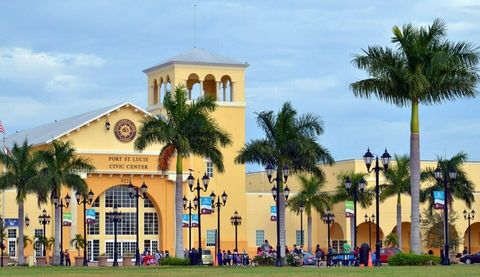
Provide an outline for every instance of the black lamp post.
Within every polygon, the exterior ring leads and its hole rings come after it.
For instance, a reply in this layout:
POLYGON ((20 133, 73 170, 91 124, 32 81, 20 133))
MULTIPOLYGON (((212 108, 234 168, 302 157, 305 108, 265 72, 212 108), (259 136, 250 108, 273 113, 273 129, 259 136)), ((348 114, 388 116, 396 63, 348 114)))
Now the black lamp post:
MULTIPOLYGON (((281 171, 282 176, 278 176, 279 170, 274 168, 274 167, 270 162, 266 168, 266 172, 269 183, 275 183, 271 190, 273 198, 276 203, 277 220, 276 221, 277 236, 276 255, 276 266, 281 268, 282 264, 281 254, 280 237, 280 219, 279 215, 280 205, 280 189, 281 183, 286 183, 288 179, 289 172, 289 168, 285 165, 281 171), (274 170, 277 171, 277 175, 274 179, 272 176, 274 170)), ((285 200, 287 202, 290 190, 287 185, 284 189, 285 200)))
POLYGON ((444 259, 442 263, 444 265, 450 265, 449 255, 448 234, 448 229, 449 225, 448 220, 448 185, 449 181, 453 182, 457 176, 457 172, 452 168, 449 169, 448 174, 444 175, 442 171, 438 165, 434 172, 435 178, 440 185, 443 180, 444 190, 444 246, 444 259))
POLYGON ((94 194, 91 189, 86 195, 84 192, 83 196, 78 190, 75 194, 78 206, 83 204, 83 208, 84 212, 83 211, 84 229, 84 240, 85 244, 84 249, 83 247, 84 253, 83 266, 88 266, 87 247, 87 231, 86 208, 86 204, 90 205, 94 202, 93 201, 94 194))
POLYGON ((109 220, 114 223, 114 255, 113 266, 118 266, 118 257, 117 234, 117 223, 121 221, 121 212, 118 211, 118 206, 116 205, 114 205, 112 214, 111 212, 109 220))
POLYGON ((226 205, 226 203, 228 196, 224 191, 222 195, 217 197, 213 190, 210 196, 212 200, 212 206, 217 208, 217 251, 221 251, 221 240, 220 217, 220 213, 221 207, 226 205), (216 202, 215 198, 217 198, 216 202))
POLYGON ((376 258, 375 265, 377 266, 381 265, 380 256, 380 250, 382 246, 382 243, 380 239, 380 230, 379 201, 380 192, 379 189, 379 175, 380 171, 385 173, 388 169, 391 158, 390 154, 385 150, 381 157, 383 166, 383 169, 379 164, 379 159, 377 155, 375 158, 375 165, 372 169, 371 167, 374 157, 374 155, 370 151, 369 148, 365 154, 364 154, 363 158, 367 168, 368 173, 375 172, 375 177, 376 183, 375 187, 376 201, 376 216, 377 220, 376 229, 376 245, 375 252, 376 258))
POLYGON ((476 211, 472 210, 468 212, 465 210, 463 211, 464 219, 468 221, 468 239, 469 237, 468 251, 469 255, 471 252, 471 222, 469 221, 474 220, 475 212, 476 211))
POLYGON ((208 188, 209 178, 205 173, 203 177, 202 178, 203 188, 200 184, 199 178, 197 178, 197 183, 195 187, 194 188, 194 183, 195 179, 192 174, 192 172, 190 172, 190 174, 187 179, 188 185, 191 192, 197 191, 197 195, 196 198, 198 202, 199 200, 197 212, 198 210, 198 231, 199 247, 198 245, 199 253, 199 258, 198 263, 199 265, 203 265, 202 254, 202 250, 201 229, 201 219, 200 192, 202 191, 206 192, 208 188))
POLYGON ((1 243, 0 241, 1 257, 0 266, 2 267, 4 266, 3 261, 3 251, 5 248, 3 237, 4 235, 5 227, 3 218, 0 215, 0 226, 2 233, 0 233, 1 243))
POLYGON ((366 213, 364 217, 365 218, 365 222, 368 223, 369 237, 369 245, 371 248, 371 224, 374 223, 375 223, 375 215, 373 214, 369 217, 366 213))
POLYGON ((331 242, 330 225, 335 222, 334 221, 335 216, 331 210, 327 210, 323 217, 323 221, 326 225, 327 223, 327 241, 328 247, 327 262, 327 266, 330 266, 330 262, 331 258, 330 254, 331 252, 331 242))
MULTIPOLYGON (((63 208, 68 208, 71 200, 71 197, 67 194, 65 198, 65 205, 62 198, 60 198, 60 202, 56 193, 55 192, 53 195, 53 201, 55 208, 56 208, 60 207, 60 211, 61 211, 60 215, 61 219, 60 224, 61 224, 60 231, 60 251, 62 251, 63 247, 63 208)), ((60 255, 61 259, 60 262, 60 266, 64 266, 64 255, 60 255)))
POLYGON ((188 225, 189 235, 189 252, 192 249, 191 244, 192 239, 191 234, 192 223, 191 222, 192 210, 196 210, 198 206, 198 200, 196 197, 194 200, 194 204, 192 207, 192 202, 191 200, 187 200, 187 199, 184 195, 183 200, 183 206, 184 210, 188 210, 189 212, 189 221, 188 225), (187 205, 188 202, 188 207, 187 205))
POLYGON ((352 184, 352 181, 348 175, 345 180, 345 186, 348 194, 352 193, 353 191, 354 212, 353 220, 354 230, 354 234, 353 247, 355 248, 357 245, 357 209, 358 193, 358 189, 363 195, 364 189, 365 191, 366 182, 364 178, 362 176, 362 178, 358 184, 352 184))
POLYGON ((304 243, 303 226, 303 213, 305 209, 305 207, 302 203, 299 207, 300 213, 300 244, 303 248, 304 243))
POLYGON ((230 219, 232 225, 235 226, 235 249, 239 250, 238 249, 237 230, 237 227, 241 225, 242 219, 241 215, 240 217, 237 211, 235 211, 233 216, 230 219))
POLYGON ((136 212, 137 216, 136 223, 136 245, 135 264, 136 266, 140 266, 141 264, 140 260, 139 241, 139 199, 145 199, 148 186, 147 186, 144 181, 143 183, 140 187, 136 187, 130 182, 128 186, 130 199, 131 198, 135 198, 136 200, 136 212))
POLYGON ((24 219, 25 221, 25 225, 28 227, 30 223, 30 220, 27 214, 24 219))
MULTIPOLYGON (((38 217, 39 222, 42 226, 43 224, 43 235, 46 239, 46 225, 50 223, 51 219, 50 215, 47 215, 47 212, 44 208, 42 212, 38 217)), ((46 246, 44 246, 43 252, 43 256, 46 256, 46 246)))

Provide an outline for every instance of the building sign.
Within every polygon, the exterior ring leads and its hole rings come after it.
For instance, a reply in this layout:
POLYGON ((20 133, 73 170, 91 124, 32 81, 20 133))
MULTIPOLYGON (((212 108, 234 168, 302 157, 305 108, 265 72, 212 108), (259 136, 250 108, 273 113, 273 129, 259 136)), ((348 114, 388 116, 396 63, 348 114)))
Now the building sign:
POLYGON ((118 140, 122 142, 127 143, 131 141, 135 138, 136 134, 136 127, 134 123, 131 120, 127 119, 120 119, 115 125, 113 130, 115 135, 118 140))
POLYGON ((149 158, 144 156, 108 156, 108 168, 112 170, 148 170, 149 168, 149 158))
MULTIPOLYGON (((198 214, 192 214, 191 216, 191 220, 192 228, 198 227, 198 214)), ((187 214, 183 214, 183 218, 182 223, 183 221, 183 226, 184 228, 188 228, 189 226, 189 215, 187 214)))
POLYGON ((88 224, 95 224, 95 209, 87 209, 86 214, 87 225, 88 224))
POLYGON ((212 201, 211 197, 200 197, 200 204, 201 214, 211 214, 212 212, 212 201))
POLYGON ((71 226, 72 224, 72 213, 70 212, 64 212, 63 215, 63 226, 71 226))
POLYGON ((276 206, 271 206, 270 213, 271 217, 271 221, 276 221, 277 219, 277 210, 276 206))
POLYGON ((434 209, 444 209, 445 198, 444 195, 444 191, 433 191, 434 203, 434 209))
POLYGON ((345 201, 345 216, 348 218, 353 218, 354 216, 354 205, 353 201, 345 201))
POLYGON ((17 227, 19 226, 19 222, 17 218, 5 218, 4 221, 5 227, 17 227))

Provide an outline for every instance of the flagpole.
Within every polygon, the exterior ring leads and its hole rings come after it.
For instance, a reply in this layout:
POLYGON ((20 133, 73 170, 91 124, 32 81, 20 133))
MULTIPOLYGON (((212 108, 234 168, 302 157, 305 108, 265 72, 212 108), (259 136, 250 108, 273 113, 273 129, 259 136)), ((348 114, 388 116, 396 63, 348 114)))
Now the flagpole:
MULTIPOLYGON (((4 217, 6 213, 5 208, 5 203, 6 199, 5 198, 5 189, 2 189, 2 203, 1 201, 2 209, 2 214, 4 217)), ((5 129, 3 126, 3 149, 1 150, 6 151, 6 140, 5 129)), ((3 167, 3 172, 6 172, 6 168, 4 164, 3 167)), ((3 125, 4 124, 0 122, 0 124, 1 124, 3 125)), ((9 153, 4 153, 7 154, 9 153)), ((1 251, 3 251, 2 249, 1 251)))

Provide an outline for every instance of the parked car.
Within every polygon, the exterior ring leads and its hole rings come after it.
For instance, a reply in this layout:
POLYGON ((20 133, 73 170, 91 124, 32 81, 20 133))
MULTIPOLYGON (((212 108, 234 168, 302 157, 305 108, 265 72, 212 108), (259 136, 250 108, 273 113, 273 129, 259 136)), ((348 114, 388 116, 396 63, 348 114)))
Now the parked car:
POLYGON ((212 254, 211 255, 211 250, 207 249, 203 249, 205 250, 202 250, 202 257, 203 265, 212 265, 214 264, 214 260, 212 254))
POLYGON ((303 257, 303 261, 304 265, 316 265, 316 262, 315 255, 312 254, 312 253, 305 251, 304 250, 303 257))
POLYGON ((480 252, 478 252, 474 254, 466 254, 460 257, 460 262, 467 264, 480 263, 480 252))
POLYGON ((383 263, 387 263, 389 257, 399 253, 402 253, 401 249, 397 248, 381 248, 380 251, 380 262, 383 263))

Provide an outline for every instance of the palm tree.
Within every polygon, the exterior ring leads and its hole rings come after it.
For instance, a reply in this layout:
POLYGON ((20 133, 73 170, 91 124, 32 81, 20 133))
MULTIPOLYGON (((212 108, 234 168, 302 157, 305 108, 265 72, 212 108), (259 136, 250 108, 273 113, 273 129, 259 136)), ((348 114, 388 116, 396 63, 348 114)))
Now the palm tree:
POLYGON ((71 240, 71 245, 75 247, 75 250, 76 248, 78 252, 78 256, 80 256, 80 250, 84 248, 86 246, 86 242, 82 235, 80 234, 75 234, 75 238, 71 240))
POLYGON ((396 165, 390 166, 385 174, 386 184, 381 185, 381 190, 380 197, 381 201, 383 201, 390 197, 397 196, 396 213, 396 221, 397 219, 396 233, 398 236, 398 244, 401 249, 402 245, 402 220, 401 209, 402 211, 401 202, 401 194, 410 194, 410 179, 409 166, 410 160, 407 155, 397 156, 399 155, 394 155, 396 161, 396 165))
MULTIPOLYGON (((30 244, 32 243, 32 239, 29 239, 31 238, 27 235, 24 235, 23 238, 23 242, 24 246, 23 244, 24 249, 28 246, 29 242, 30 244)), ((20 240, 20 237, 17 238, 17 244, 20 240)))
MULTIPOLYGON (((17 193, 16 195, 16 199, 18 206, 18 223, 19 237, 24 238, 24 204, 27 194, 32 193, 37 193, 39 188, 37 184, 39 180, 38 173, 38 162, 37 157, 33 155, 32 146, 25 140, 22 145, 14 144, 11 150, 11 154, 6 154, 0 151, 0 163, 5 167, 5 171, 0 177, 0 189, 15 189, 17 193)), ((18 264, 22 265, 25 263, 24 248, 24 240, 22 239, 18 241, 18 264)))
MULTIPOLYGON (((76 151, 71 142, 53 141, 51 148, 37 152, 43 167, 41 171, 45 183, 47 183, 48 188, 38 197, 44 201, 50 196, 51 200, 56 196, 61 199, 61 190, 63 186, 74 189, 80 192, 85 192, 87 189, 87 185, 84 179, 78 174, 81 172, 92 172, 95 168, 88 159, 77 156, 76 151)), ((55 236, 53 265, 58 265, 60 261, 60 253, 61 249, 60 242, 60 236, 62 219, 60 217, 61 207, 55 207, 55 236)))
MULTIPOLYGON (((468 159, 468 155, 463 152, 459 152, 450 159, 446 159, 438 156, 438 166, 443 172, 447 172, 451 169, 453 169, 457 172, 457 176, 455 180, 448 185, 447 195, 444 197, 451 207, 454 198, 461 200, 466 204, 468 208, 471 208, 472 202, 474 202, 474 194, 475 188, 473 182, 468 177, 462 166, 468 159)), ((427 167, 422 173, 422 180, 429 182, 432 184, 421 191, 421 202, 428 202, 429 211, 432 212, 434 202, 433 195, 433 191, 444 190, 444 186, 443 182, 438 183, 435 178, 434 172, 435 168, 427 167)))
MULTIPOLYGON (((355 189, 357 192, 357 203, 359 203, 361 207, 365 209, 372 205, 373 199, 375 195, 374 188, 367 188, 368 183, 365 179, 368 173, 363 173, 351 171, 338 174, 337 179, 339 183, 336 188, 332 196, 332 203, 341 203, 347 201, 353 201, 354 197, 355 189), (346 189, 345 183, 348 177, 352 183, 352 188, 349 190, 346 189), (365 182, 365 188, 363 192, 359 191, 359 185, 362 181, 365 182)), ((355 225, 355 219, 359 217, 356 215, 350 218, 351 234, 351 242, 356 244, 357 243, 354 238, 355 228, 357 228, 358 222, 355 225)))
POLYGON ((410 146, 411 214, 411 248, 414 253, 420 254, 421 250, 420 240, 419 217, 420 182, 420 146, 419 105, 439 104, 444 102, 461 98, 471 98, 477 95, 476 89, 479 79, 477 68, 479 61, 479 54, 476 48, 469 43, 463 42, 454 43, 446 40, 446 25, 442 20, 436 19, 431 26, 418 28, 410 24, 404 25, 401 30, 398 26, 393 26, 393 36, 392 41, 395 45, 395 49, 378 46, 369 46, 362 55, 356 55, 352 61, 354 66, 367 72, 371 77, 352 83, 351 88, 355 96, 365 98, 373 96, 399 107, 411 106, 410 146))
POLYGON ((173 96, 168 91, 165 95, 163 105, 164 115, 148 118, 143 121, 137 138, 134 144, 136 150, 143 151, 148 145, 155 144, 162 144, 158 160, 160 170, 167 170, 175 157, 176 159, 175 207, 175 226, 176 230, 175 253, 177 257, 183 257, 183 225, 182 221, 183 207, 183 160, 191 155, 195 155, 209 158, 219 172, 224 172, 223 156, 219 148, 232 144, 230 137, 217 123, 210 114, 215 110, 217 106, 213 98, 209 97, 203 97, 192 103, 187 103, 187 92, 183 86, 177 87, 173 96))
POLYGON ((390 247, 398 247, 400 245, 399 238, 398 240, 399 236, 393 232, 386 236, 385 241, 385 245, 389 246, 390 247))
MULTIPOLYGON (((269 165, 273 166, 276 170, 277 176, 282 176, 282 168, 289 167, 293 173, 305 172, 314 174, 320 178, 324 179, 324 173, 317 165, 318 163, 333 164, 334 160, 327 149, 321 146, 317 141, 317 137, 323 133, 323 123, 317 115, 309 114, 298 116, 296 111, 288 102, 283 104, 282 108, 276 115, 271 111, 263 111, 257 115, 257 124, 262 128, 265 133, 265 138, 259 139, 253 139, 242 148, 235 160, 236 163, 253 163, 260 164, 264 166, 269 165)), ((280 243, 281 256, 285 258, 285 202, 283 184, 283 180, 279 180, 277 188, 280 194, 279 200, 278 218, 280 226, 280 243)))
POLYGON ((308 252, 312 252, 312 211, 315 210, 323 216, 324 211, 331 207, 330 203, 331 197, 328 192, 322 191, 325 185, 325 181, 326 180, 314 175, 308 176, 300 175, 298 177, 301 187, 300 191, 288 201, 288 205, 293 212, 299 213, 302 206, 303 207, 307 216, 307 227, 308 237, 307 242, 308 252))

